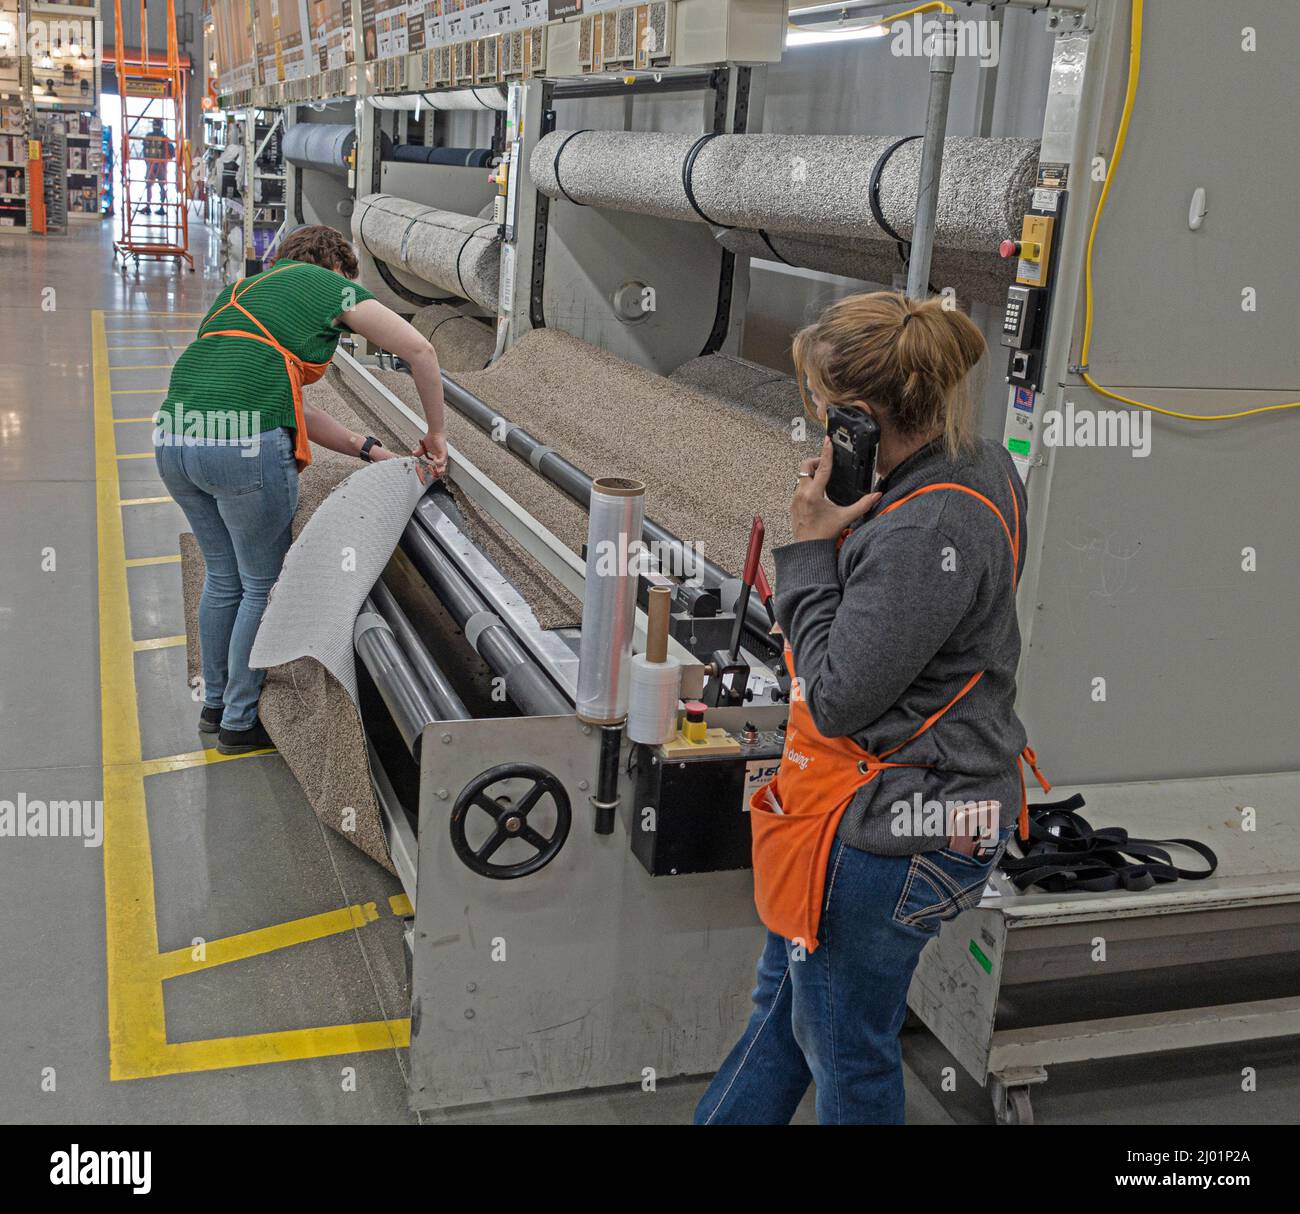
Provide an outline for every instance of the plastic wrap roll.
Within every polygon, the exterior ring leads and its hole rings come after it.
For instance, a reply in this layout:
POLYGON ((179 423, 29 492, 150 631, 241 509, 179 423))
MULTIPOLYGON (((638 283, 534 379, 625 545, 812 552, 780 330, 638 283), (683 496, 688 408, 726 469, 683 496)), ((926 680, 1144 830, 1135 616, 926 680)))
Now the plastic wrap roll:
MULTIPOLYGON (((917 195, 922 141, 880 136, 820 136, 756 134, 705 136, 611 131, 555 131, 538 142, 530 159, 530 174, 538 189, 553 198, 656 216, 757 230, 885 240, 891 236, 875 217, 869 201, 872 174, 879 164, 879 208, 887 224, 904 239, 910 236, 917 195)), ((946 138, 936 220, 936 247, 991 249, 1008 234, 1018 231, 1037 169, 1037 141, 957 136, 946 138)))
POLYGON ((393 96, 371 96, 367 100, 376 109, 413 111, 417 108, 447 111, 504 111, 506 107, 506 96, 495 86, 482 87, 444 91, 431 91, 393 96))
POLYGON ((349 166, 348 159, 357 139, 354 124, 294 123, 284 134, 282 147, 285 160, 298 167, 313 169, 346 178, 349 166))
POLYGON ((587 571, 585 583, 577 686, 576 711, 579 718, 591 724, 610 725, 620 723, 627 716, 638 577, 633 545, 639 542, 642 531, 645 486, 637 480, 610 477, 595 480, 591 494, 587 546, 587 571))
POLYGON ((676 733, 682 673, 680 663, 671 656, 661 663, 650 662, 644 654, 635 654, 631 662, 630 687, 626 735, 634 742, 656 745, 666 742, 676 733))
MULTIPOLYGON (((732 252, 831 273, 890 288, 896 274, 906 278, 906 267, 895 242, 841 238, 830 240, 772 232, 762 233, 741 229, 717 229, 717 240, 732 252)), ((944 247, 935 247, 929 281, 939 292, 951 286, 961 304, 983 303, 999 307, 1004 301, 1007 286, 1014 281, 1016 261, 999 257, 995 247, 974 250, 944 247)))
POLYGON ((359 246, 374 258, 400 270, 404 270, 442 290, 474 302, 491 311, 496 311, 498 300, 500 247, 497 225, 477 218, 443 211, 386 194, 371 194, 358 199, 352 218, 352 233, 359 246))

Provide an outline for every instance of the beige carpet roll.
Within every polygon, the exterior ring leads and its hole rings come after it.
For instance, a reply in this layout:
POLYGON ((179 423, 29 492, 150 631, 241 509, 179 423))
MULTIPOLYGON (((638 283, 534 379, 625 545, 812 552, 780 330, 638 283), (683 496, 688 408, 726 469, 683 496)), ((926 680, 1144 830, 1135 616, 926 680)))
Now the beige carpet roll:
MULTIPOLYGON (((906 239, 910 236, 917 195, 922 140, 901 143, 893 136, 719 135, 700 142, 696 136, 618 131, 556 131, 541 139, 530 158, 530 171, 537 188, 552 198, 673 219, 705 221, 728 227, 823 236, 888 239, 890 233, 875 219, 868 199, 873 168, 885 157, 879 180, 880 211, 889 227, 906 239)), ((957 136, 946 138, 936 220, 936 247, 995 250, 999 239, 1019 231, 1020 218, 1028 204, 1037 164, 1038 142, 1024 139, 957 136)))
POLYGON ((496 311, 498 299, 500 248, 497 225, 475 217, 456 214, 386 194, 370 194, 358 199, 352 217, 353 238, 371 257, 423 280, 444 291, 476 303, 490 311, 496 311))

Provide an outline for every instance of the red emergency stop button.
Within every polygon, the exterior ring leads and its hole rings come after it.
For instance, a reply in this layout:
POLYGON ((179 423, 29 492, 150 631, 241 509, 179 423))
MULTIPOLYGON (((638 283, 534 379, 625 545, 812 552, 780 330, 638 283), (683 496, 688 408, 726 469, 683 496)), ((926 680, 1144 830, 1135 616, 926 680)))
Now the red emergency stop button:
POLYGON ((999 254, 1004 259, 1008 259, 1017 256, 1020 250, 1020 245, 1018 241, 1008 238, 1001 241, 999 245, 999 254))

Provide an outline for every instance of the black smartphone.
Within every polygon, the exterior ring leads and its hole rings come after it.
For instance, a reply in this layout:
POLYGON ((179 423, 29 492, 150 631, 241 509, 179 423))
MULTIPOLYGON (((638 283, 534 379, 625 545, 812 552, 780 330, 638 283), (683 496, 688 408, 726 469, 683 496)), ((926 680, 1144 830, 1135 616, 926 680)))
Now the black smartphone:
POLYGON ((870 491, 873 483, 880 432, 878 425, 872 417, 860 409, 833 407, 828 410, 827 432, 832 444, 832 468, 826 491, 828 499, 839 506, 851 506, 870 491))

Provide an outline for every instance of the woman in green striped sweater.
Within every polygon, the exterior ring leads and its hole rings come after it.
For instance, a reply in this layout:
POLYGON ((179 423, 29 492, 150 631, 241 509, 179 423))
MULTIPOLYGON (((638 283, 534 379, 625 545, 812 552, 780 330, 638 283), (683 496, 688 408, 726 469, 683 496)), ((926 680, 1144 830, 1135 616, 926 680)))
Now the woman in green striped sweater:
POLYGON ((403 359, 411 370, 427 420, 427 432, 413 453, 427 457, 438 476, 445 470, 447 455, 439 363, 432 347, 412 326, 353 281, 358 273, 357 257, 347 240, 332 228, 312 225, 290 235, 275 266, 223 290, 174 366, 167 395, 155 419, 156 460, 163 483, 184 512, 203 553, 206 570, 199 615, 204 698, 199 730, 218 734, 218 750, 230 755, 273 746, 256 713, 264 672, 249 669, 248 658, 266 603, 291 541, 291 522, 297 505, 299 469, 311 461, 308 441, 371 462, 395 457, 373 438, 357 434, 302 399, 301 387, 323 374, 342 332, 351 331, 403 359))

